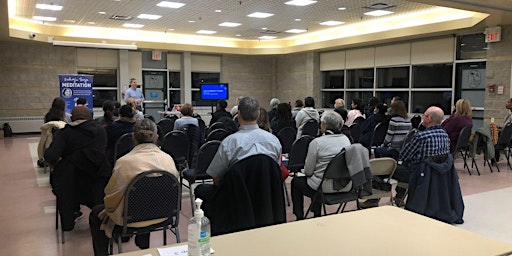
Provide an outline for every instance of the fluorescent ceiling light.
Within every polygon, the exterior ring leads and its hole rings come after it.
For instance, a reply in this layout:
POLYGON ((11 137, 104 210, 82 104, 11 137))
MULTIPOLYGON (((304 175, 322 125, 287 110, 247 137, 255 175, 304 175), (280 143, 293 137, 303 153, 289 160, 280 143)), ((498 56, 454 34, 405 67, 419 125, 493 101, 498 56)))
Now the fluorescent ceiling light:
POLYGON ((162 7, 171 8, 175 8, 175 9, 183 7, 186 4, 181 3, 165 1, 163 1, 159 3, 158 2, 157 6, 162 7))
POLYGON ((81 42, 65 41, 53 41, 53 45, 56 46, 71 46, 75 47, 96 48, 101 48, 116 49, 137 50, 137 45, 133 44, 132 45, 116 44, 96 43, 81 42))
POLYGON ((275 15, 270 13, 254 12, 254 13, 247 15, 247 17, 261 18, 265 18, 275 15))
POLYGON ((271 39, 274 39, 278 37, 275 36, 261 36, 257 38, 267 40, 271 39))
POLYGON ((291 33, 303 33, 307 31, 308 30, 300 29, 291 29, 284 32, 291 33))
POLYGON ((390 14, 394 13, 392 11, 380 10, 373 10, 375 11, 371 11, 364 13, 365 15, 374 16, 381 16, 390 14))
POLYGON ((305 0, 294 0, 290 1, 284 3, 288 5, 302 6, 306 6, 312 4, 317 3, 317 1, 305 0))
POLYGON ((330 21, 321 22, 320 25, 331 26, 339 25, 345 23, 345 22, 338 21, 334 21, 330 20, 330 21))
POLYGON ((38 16, 33 16, 34 21, 35 20, 44 21, 56 21, 57 18, 55 17, 38 16))
POLYGON ((217 33, 217 31, 205 30, 200 30, 195 33, 202 34, 207 34, 209 35, 217 33))
POLYGON ((223 11, 219 9, 218 9, 214 11, 217 13, 221 13, 223 11))
POLYGON ((97 13, 103 15, 107 13, 103 11, 99 11, 101 12, 99 12, 97 13))
POLYGON ((224 23, 218 24, 219 26, 230 27, 236 27, 241 25, 241 23, 226 22, 222 22, 224 23))
POLYGON ((339 7, 338 10, 346 10, 346 7, 339 7))
POLYGON ((137 18, 142 19, 156 20, 162 17, 159 15, 143 14, 139 14, 141 15, 137 16, 137 18))
POLYGON ((47 10, 60 11, 63 9, 63 6, 55 5, 40 4, 36 4, 36 8, 39 9, 47 10))
POLYGON ((68 23, 75 23, 75 20, 63 20, 63 22, 68 23))
POLYGON ((141 28, 145 26, 141 24, 139 24, 126 23, 122 25, 123 27, 132 28, 141 28))
POLYGON ((91 25, 97 24, 94 22, 86 22, 91 25))

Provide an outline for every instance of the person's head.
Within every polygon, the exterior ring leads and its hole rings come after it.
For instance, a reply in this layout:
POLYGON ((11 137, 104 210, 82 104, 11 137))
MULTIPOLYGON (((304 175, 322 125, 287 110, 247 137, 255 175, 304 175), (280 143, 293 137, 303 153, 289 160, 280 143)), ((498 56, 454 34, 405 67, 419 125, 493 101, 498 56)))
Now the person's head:
POLYGON ((379 105, 380 101, 379 99, 375 97, 371 97, 368 102, 368 106, 373 109, 378 103, 379 105))
POLYGON ((444 117, 444 113, 442 109, 438 107, 432 106, 427 109, 423 115, 422 124, 424 126, 427 128, 432 126, 435 125, 441 124, 442 121, 444 117))
POLYGON ((285 120, 292 119, 291 108, 291 106, 287 103, 281 103, 277 106, 276 117, 279 120, 285 120))
POLYGON ((57 110, 65 111, 66 102, 63 98, 59 97, 55 97, 53 101, 51 107, 52 108, 59 109, 57 110))
POLYGON ((126 101, 126 105, 130 106, 130 108, 131 106, 134 112, 135 112, 137 104, 136 103, 134 98, 128 98, 126 101))
POLYGON ((510 99, 509 99, 506 105, 506 107, 508 110, 512 110, 512 98, 510 99))
POLYGON ((315 102, 313 98, 308 96, 309 97, 306 97, 304 101, 305 107, 310 107, 314 108, 315 102))
POLYGON ((334 106, 334 108, 344 108, 345 106, 345 101, 343 99, 339 98, 338 97, 335 101, 334 106))
POLYGON ((241 126, 245 123, 250 123, 255 124, 258 118, 258 116, 260 112, 260 106, 257 100, 253 98, 249 97, 245 97, 239 102, 238 109, 239 114, 238 115, 238 119, 241 126))
POLYGON ((182 105, 181 110, 181 114, 184 116, 192 116, 193 114, 193 106, 191 105, 192 104, 186 103, 182 105))
POLYGON ((110 100, 105 100, 103 103, 102 107, 104 112, 113 112, 115 108, 114 102, 110 100))
POLYGON ((76 102, 77 105, 85 105, 87 104, 87 100, 85 98, 81 97, 77 99, 76 102))
POLYGON ((133 107, 127 104, 128 105, 124 105, 120 108, 119 115, 120 113, 120 117, 131 118, 133 118, 134 114, 133 107))
POLYGON ((267 131, 270 131, 270 124, 268 114, 265 108, 260 107, 260 111, 259 115, 257 119, 257 123, 259 127, 260 128, 267 131))
POLYGON ((71 121, 84 120, 91 120, 92 118, 91 114, 88 108, 82 105, 81 105, 74 107, 72 110, 71 117, 71 121))
POLYGON ((394 101, 401 100, 400 96, 394 96, 393 98, 392 96, 391 103, 393 103, 394 101))
POLYGON ((361 100, 362 99, 354 98, 351 103, 351 107, 352 109, 356 109, 362 112, 360 113, 364 113, 363 112, 364 107, 361 100))
POLYGON ((224 129, 229 133, 227 134, 231 134, 237 131, 238 129, 236 124, 234 120, 233 119, 226 116, 224 116, 220 118, 216 121, 223 123, 224 125, 224 129))
POLYGON ((227 102, 224 100, 218 100, 217 103, 217 109, 225 109, 227 106, 227 102))
POLYGON ((304 105, 303 101, 299 99, 295 101, 295 107, 302 108, 304 105))
POLYGON ((272 98, 270 101, 270 105, 271 109, 277 108, 278 104, 280 104, 280 100, 277 98, 272 98))
POLYGON ((320 125, 322 133, 325 133, 325 131, 329 130, 336 133, 340 131, 344 123, 344 122, 342 118, 338 113, 329 111, 323 114, 321 118, 321 125, 320 125))
POLYGON ((393 117, 400 116, 404 118, 407 118, 408 116, 407 110, 404 102, 400 100, 395 100, 392 104, 391 102, 390 112, 390 116, 393 117))
POLYGON ((375 114, 381 115, 385 115, 387 112, 387 105, 383 103, 378 103, 374 108, 374 110, 373 110, 375 114))
POLYGON ((136 121, 133 128, 133 135, 134 141, 136 145, 143 143, 154 143, 156 142, 158 138, 157 127, 155 123, 151 120, 147 118, 144 118, 144 119, 136 121))
POLYGON ((455 114, 454 112, 453 116, 463 116, 471 118, 472 117, 472 113, 471 104, 469 100, 465 99, 460 99, 456 102, 455 107, 455 114))
POLYGON ((137 80, 135 78, 131 78, 129 82, 130 86, 132 89, 136 89, 137 87, 137 80))

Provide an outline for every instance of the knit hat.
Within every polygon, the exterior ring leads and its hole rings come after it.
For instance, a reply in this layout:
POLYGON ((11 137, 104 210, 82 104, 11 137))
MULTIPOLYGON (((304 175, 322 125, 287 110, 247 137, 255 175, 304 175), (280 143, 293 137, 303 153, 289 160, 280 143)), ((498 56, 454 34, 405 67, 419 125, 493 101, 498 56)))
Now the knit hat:
POLYGON ((128 105, 123 105, 120 110, 119 113, 121 117, 125 117, 132 118, 134 115, 132 107, 128 105))
POLYGON ((72 114, 71 119, 72 121, 81 120, 90 120, 92 119, 90 110, 85 106, 81 105, 79 106, 77 106, 72 109, 72 114))

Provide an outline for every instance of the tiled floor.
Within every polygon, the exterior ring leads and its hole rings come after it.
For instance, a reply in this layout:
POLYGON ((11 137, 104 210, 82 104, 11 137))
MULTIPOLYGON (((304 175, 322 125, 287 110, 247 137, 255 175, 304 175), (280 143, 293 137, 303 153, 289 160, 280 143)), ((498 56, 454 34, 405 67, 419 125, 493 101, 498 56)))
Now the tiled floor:
MULTIPOLYGON (((86 206, 81 208, 86 217, 78 222, 74 230, 66 233, 66 242, 62 245, 55 227, 55 200, 48 183, 48 174, 43 174, 43 169, 36 166, 36 149, 39 135, 19 135, 12 138, 5 138, 0 141, 0 157, 2 178, 0 182, 0 204, 3 208, 0 212, 0 225, 2 229, 0 237, 0 255, 92 255, 92 247, 88 225, 88 218, 89 211, 86 206)), ((482 159, 477 159, 482 176, 473 175, 469 176, 467 172, 462 170, 462 160, 458 159, 456 163, 466 206, 465 219, 466 223, 459 227, 507 242, 512 243, 512 225, 510 219, 512 215, 512 203, 510 199, 512 192, 512 173, 506 166, 506 161, 500 161, 501 173, 490 173, 489 168, 482 165, 482 159)), ((184 193, 183 198, 180 226, 182 241, 186 241, 186 225, 191 215, 188 193, 184 193)), ((152 235, 151 246, 158 246, 162 244, 162 236, 159 232, 152 235)), ((131 241, 122 245, 125 251, 137 250, 136 246, 131 241)), ((294 221, 295 217, 291 214, 291 207, 287 207, 288 221, 294 221)), ((175 243, 175 237, 169 232, 168 243, 175 243)), ((388 200, 382 200, 381 204, 388 204, 388 200)), ((347 209, 354 209, 355 205, 349 205, 347 209)))

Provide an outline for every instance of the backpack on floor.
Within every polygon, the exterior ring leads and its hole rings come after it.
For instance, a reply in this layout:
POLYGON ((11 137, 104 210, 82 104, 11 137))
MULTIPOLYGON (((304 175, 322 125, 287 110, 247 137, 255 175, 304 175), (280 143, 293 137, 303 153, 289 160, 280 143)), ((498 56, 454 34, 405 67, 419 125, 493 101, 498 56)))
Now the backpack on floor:
POLYGON ((9 124, 8 123, 4 123, 3 126, 4 133, 4 137, 12 137, 12 130, 9 124))

